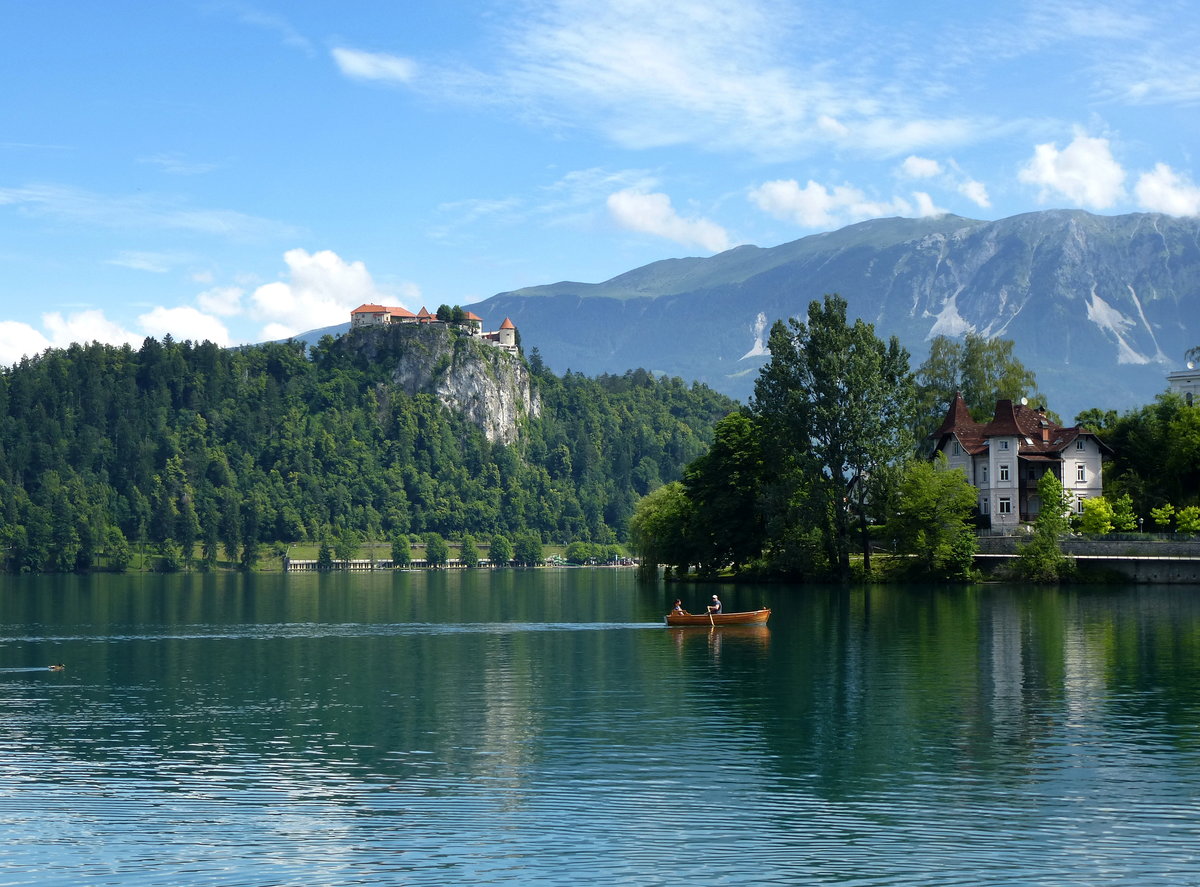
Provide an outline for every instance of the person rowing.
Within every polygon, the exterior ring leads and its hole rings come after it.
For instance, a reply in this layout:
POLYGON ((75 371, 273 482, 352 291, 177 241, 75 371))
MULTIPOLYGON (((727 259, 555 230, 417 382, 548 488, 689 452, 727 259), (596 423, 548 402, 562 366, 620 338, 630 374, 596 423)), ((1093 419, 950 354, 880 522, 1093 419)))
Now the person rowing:
POLYGON ((713 593, 711 601, 707 608, 708 613, 711 615, 716 615, 722 613, 722 603, 716 594, 713 593))

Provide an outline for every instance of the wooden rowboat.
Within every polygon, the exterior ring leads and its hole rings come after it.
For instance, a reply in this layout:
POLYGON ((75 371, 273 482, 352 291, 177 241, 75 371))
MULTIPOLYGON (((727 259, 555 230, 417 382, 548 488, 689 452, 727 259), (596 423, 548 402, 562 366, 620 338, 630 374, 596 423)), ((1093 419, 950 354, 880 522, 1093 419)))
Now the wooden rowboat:
POLYGON ((665 624, 670 627, 683 627, 687 626, 708 627, 727 625, 765 625, 771 613, 769 607, 753 611, 713 614, 686 614, 668 613, 665 617, 665 624))

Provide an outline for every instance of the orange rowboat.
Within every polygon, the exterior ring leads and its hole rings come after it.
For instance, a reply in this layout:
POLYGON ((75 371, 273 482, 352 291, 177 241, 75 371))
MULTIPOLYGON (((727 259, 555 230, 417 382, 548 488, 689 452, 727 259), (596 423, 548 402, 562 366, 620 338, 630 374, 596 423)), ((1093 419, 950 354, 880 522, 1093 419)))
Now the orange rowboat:
POLYGON ((742 612, 714 614, 684 614, 670 613, 665 616, 665 624, 670 627, 684 627, 688 626, 703 627, 712 627, 726 625, 765 625, 771 613, 769 607, 757 610, 742 612))

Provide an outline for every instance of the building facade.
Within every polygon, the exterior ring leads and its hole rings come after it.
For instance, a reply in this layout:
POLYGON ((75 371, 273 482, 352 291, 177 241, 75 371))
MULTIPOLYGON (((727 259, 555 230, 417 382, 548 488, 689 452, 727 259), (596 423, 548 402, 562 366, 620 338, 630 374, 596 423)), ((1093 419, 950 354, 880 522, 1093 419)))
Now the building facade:
POLYGON ((1200 404, 1200 369, 1195 368, 1194 363, 1189 361, 1185 370, 1177 371, 1168 374, 1167 379, 1170 390, 1179 393, 1189 406, 1200 404))
MULTIPOLYGON (((351 311, 351 329, 378 324, 409 323, 417 324, 444 323, 436 315, 431 313, 423 306, 417 314, 402 307, 392 307, 373 304, 364 304, 351 311)), ((460 328, 510 353, 516 354, 519 349, 517 343, 517 328, 507 316, 497 331, 484 332, 482 318, 470 311, 464 311, 462 320, 453 322, 460 328)))
POLYGON ((1079 426, 1065 428, 1050 420, 1043 407, 1036 409, 1007 400, 997 401, 992 419, 986 423, 973 420, 961 395, 957 393, 940 428, 932 436, 936 452, 944 453, 950 467, 963 470, 969 482, 978 490, 978 511, 993 528, 1012 529, 1022 522, 1035 519, 1040 509, 1037 484, 1046 471, 1052 471, 1072 498, 1072 509, 1081 514, 1082 500, 1103 495, 1102 465, 1112 450, 1093 433, 1079 426))

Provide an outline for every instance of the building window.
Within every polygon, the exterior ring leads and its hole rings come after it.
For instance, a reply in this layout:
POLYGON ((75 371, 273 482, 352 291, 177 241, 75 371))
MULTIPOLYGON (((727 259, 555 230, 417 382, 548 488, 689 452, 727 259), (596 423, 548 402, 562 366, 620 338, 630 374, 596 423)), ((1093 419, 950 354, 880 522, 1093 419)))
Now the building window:
POLYGON ((986 498, 981 498, 980 501, 980 510, 981 514, 985 515, 989 514, 989 500, 986 498))
POLYGON ((999 440, 999 450, 1009 450, 1009 440, 999 440))
POLYGON ((982 482, 985 486, 988 482, 988 465, 984 463, 981 467, 982 475, 982 482))
POLYGON ((1075 509, 1077 514, 1083 514, 1084 510, 1083 504, 1085 497, 1080 496, 1076 498, 1075 505, 1075 509))
POLYGON ((956 441, 953 446, 953 454, 956 456, 961 455, 961 448, 960 444, 956 441))
POLYGON ((1001 464, 999 467, 999 481, 1004 482, 1009 481, 1009 464, 1001 464))
POLYGON ((1003 514, 1011 514, 1011 501, 1008 497, 1003 497, 998 500, 998 513, 1003 514))
POLYGON ((1076 464, 1076 481, 1083 484, 1087 479, 1085 463, 1080 462, 1076 464))
POLYGON ((1076 449, 1081 450, 1085 449, 1085 441, 1081 438, 1076 440, 1076 449))
POLYGON ((1028 480, 1032 482, 1037 480, 1036 468, 1029 467, 1027 476, 1028 480))

